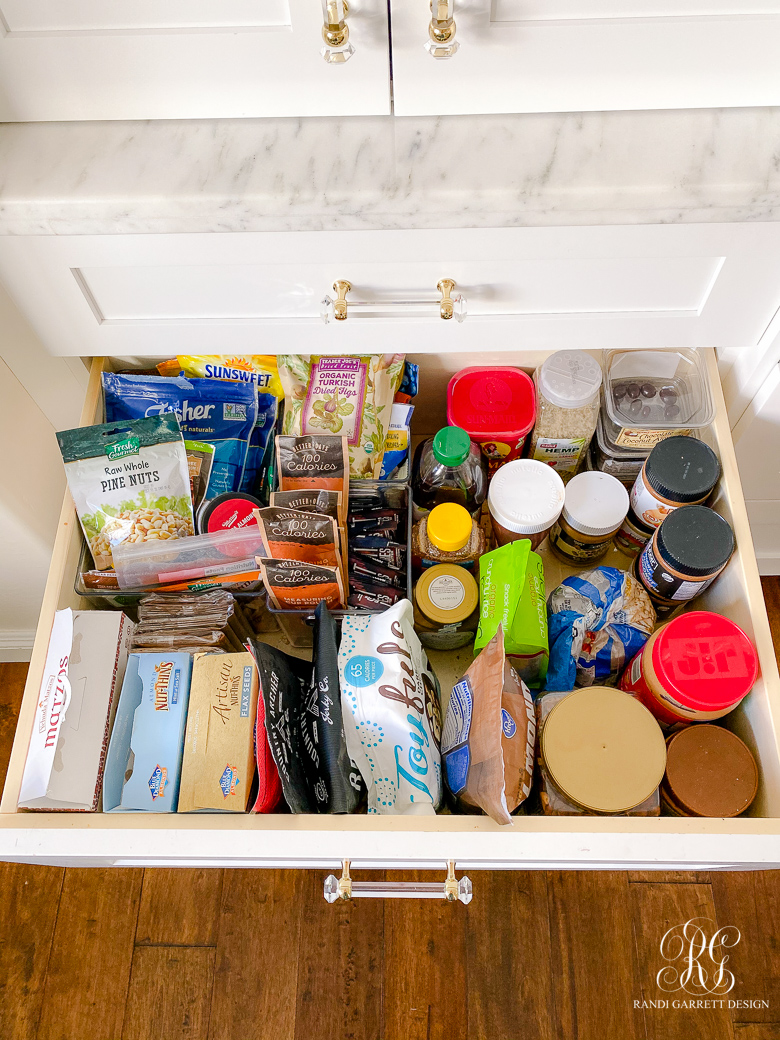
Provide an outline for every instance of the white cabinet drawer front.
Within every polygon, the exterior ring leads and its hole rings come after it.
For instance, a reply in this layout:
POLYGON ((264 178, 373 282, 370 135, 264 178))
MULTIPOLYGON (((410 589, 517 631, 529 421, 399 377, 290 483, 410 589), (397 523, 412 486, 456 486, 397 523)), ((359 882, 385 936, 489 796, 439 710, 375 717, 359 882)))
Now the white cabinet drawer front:
MULTIPOLYGON (((356 867, 413 866, 438 869, 449 858, 470 869, 554 867, 715 868, 780 865, 780 683, 713 351, 707 350, 707 364, 717 411, 709 436, 722 461, 723 474, 716 506, 735 528, 738 549, 725 571, 698 602, 700 606, 732 617, 756 642, 763 672, 752 694, 728 721, 759 755, 762 785, 750 817, 737 820, 515 817, 512 827, 499 827, 486 817, 442 815, 434 818, 289 816, 210 816, 46 814, 15 811, 54 610, 79 603, 72 589, 81 537, 68 495, 64 505, 0 813, 0 859, 64 864, 290 866, 334 868, 342 858, 351 859, 356 867)), ((458 357, 414 355, 422 366, 417 432, 436 427, 445 378, 460 365, 458 357)), ((542 354, 517 351, 511 354, 476 354, 474 361, 532 366, 542 360, 542 354)), ((94 363, 82 421, 92 422, 98 412, 101 362, 94 363)), ((433 653, 432 661, 445 687, 459 667, 455 658, 433 653)), ((563 573, 551 562, 545 569, 549 589, 556 585, 563 573)))
POLYGON ((386 6, 379 0, 355 0, 350 5, 350 38, 356 52, 345 65, 329 65, 321 58, 323 13, 317 0, 143 0, 1 0, 0 5, 0 121, 112 119, 160 119, 390 114, 389 49, 386 6))
POLYGON ((600 0, 584 5, 571 0, 454 0, 458 52, 448 60, 434 60, 425 50, 430 19, 429 5, 410 0, 391 1, 395 115, 624 110, 774 105, 780 103, 780 73, 774 59, 780 40, 780 7, 777 3, 691 0, 653 4, 636 0, 625 3, 600 0))
POLYGON ((469 352, 486 349, 561 349, 575 344, 587 348, 681 346, 751 347, 757 343, 780 303, 780 223, 749 224, 387 231, 162 235, 5 237, 0 240, 0 276, 50 353, 57 355, 139 355, 258 350, 361 351, 369 321, 375 349, 396 349, 400 324, 385 312, 369 316, 353 311, 348 321, 322 325, 319 303, 338 277, 352 282, 352 299, 378 302, 422 296, 434 301, 438 280, 452 277, 468 302, 468 320, 442 322, 433 301, 420 349, 433 352, 469 352))

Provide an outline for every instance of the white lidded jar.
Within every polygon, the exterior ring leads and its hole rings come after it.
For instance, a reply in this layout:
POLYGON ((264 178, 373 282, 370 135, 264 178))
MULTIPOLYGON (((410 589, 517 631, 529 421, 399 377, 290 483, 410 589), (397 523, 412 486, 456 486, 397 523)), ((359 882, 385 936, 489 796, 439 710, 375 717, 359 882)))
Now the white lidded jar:
POLYGON ((560 515, 564 503, 565 489, 563 481, 553 468, 538 461, 525 459, 510 461, 499 468, 492 478, 488 491, 488 503, 494 534, 499 545, 525 538, 531 540, 531 549, 535 550, 545 538, 549 530, 560 515))
POLYGON ((565 499, 561 515, 550 531, 550 547, 557 556, 568 563, 583 566, 593 564, 605 555, 624 520, 629 507, 629 498, 627 490, 621 482, 611 475, 595 471, 587 471, 573 477, 566 487, 565 499))
POLYGON ((589 354, 576 350, 567 350, 553 353, 536 370, 533 377, 537 392, 537 416, 529 451, 529 457, 553 467, 566 482, 576 472, 586 453, 596 428, 599 413, 602 372, 599 363, 589 354))

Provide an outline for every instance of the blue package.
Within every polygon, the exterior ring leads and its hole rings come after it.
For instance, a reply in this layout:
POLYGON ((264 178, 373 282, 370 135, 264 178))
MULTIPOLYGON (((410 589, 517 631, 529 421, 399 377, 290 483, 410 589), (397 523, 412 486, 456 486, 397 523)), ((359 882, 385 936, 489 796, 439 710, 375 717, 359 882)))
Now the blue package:
POLYGON ((258 395, 254 384, 204 378, 122 375, 111 373, 102 373, 107 423, 172 412, 177 414, 184 438, 214 444, 215 454, 205 498, 209 500, 220 494, 239 491, 245 469, 250 439, 257 419, 258 395))
POLYGON ((106 760, 103 784, 103 812, 143 811, 175 813, 177 806, 192 666, 191 656, 186 653, 136 653, 129 655, 106 760), (126 778, 128 768, 132 773, 126 778))
POLYGON ((416 396, 418 391, 418 381, 419 365, 406 361, 405 360, 402 378, 396 396, 396 401, 403 402, 407 402, 416 396))
POLYGON ((267 446, 276 421, 278 402, 275 395, 257 391, 257 415, 255 425, 251 433, 244 471, 240 487, 240 491, 251 494, 256 494, 262 475, 263 464, 265 459, 267 446))
POLYGON ((409 457, 411 439, 410 426, 414 405, 403 403, 394 403, 391 410, 391 414, 386 437, 380 479, 385 480, 395 477, 399 469, 409 457))
POLYGON ((615 683, 623 669, 645 644, 656 623, 656 614, 648 595, 637 581, 626 572, 610 567, 600 567, 567 577, 548 597, 549 662, 545 686, 548 691, 570 691, 576 686, 611 685, 615 683))

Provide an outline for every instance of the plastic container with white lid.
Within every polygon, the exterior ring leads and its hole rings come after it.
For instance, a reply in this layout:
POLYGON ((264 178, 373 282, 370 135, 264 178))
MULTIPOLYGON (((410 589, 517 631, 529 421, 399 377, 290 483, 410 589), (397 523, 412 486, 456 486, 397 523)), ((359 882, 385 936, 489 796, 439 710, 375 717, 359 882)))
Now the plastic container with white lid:
POLYGON ((565 499, 561 515, 550 531, 550 545, 555 554, 568 563, 585 566, 603 558, 629 509, 629 498, 627 488, 616 478, 598 471, 582 472, 572 479, 566 487, 565 499))
POLYGON ((530 458, 554 467, 565 480, 576 472, 595 432, 599 411, 599 393, 602 382, 602 371, 597 361, 589 354, 576 350, 566 350, 551 354, 534 373, 534 380, 537 390, 537 417, 529 452, 530 458))
POLYGON ((524 537, 530 539, 532 551, 542 543, 552 525, 559 518, 564 503, 565 487, 562 479, 553 468, 538 461, 526 459, 510 461, 500 468, 493 477, 488 490, 488 505, 497 542, 500 546, 524 537))

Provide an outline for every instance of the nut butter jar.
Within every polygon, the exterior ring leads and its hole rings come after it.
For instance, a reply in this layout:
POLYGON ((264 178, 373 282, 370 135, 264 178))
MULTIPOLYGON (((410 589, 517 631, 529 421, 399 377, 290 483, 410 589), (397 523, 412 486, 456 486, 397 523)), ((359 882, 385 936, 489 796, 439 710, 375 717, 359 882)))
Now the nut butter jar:
POLYGON ((476 579, 459 565, 441 564, 428 568, 416 583, 413 592, 414 626, 422 644, 432 650, 451 650, 463 647, 474 641, 479 622, 479 592, 476 579))
POLYGON ((607 552, 616 533, 625 519, 629 505, 629 497, 626 488, 617 478, 601 472, 590 471, 578 474, 566 485, 564 505, 560 517, 550 531, 550 546, 556 556, 570 564, 588 566, 601 559, 607 552))
POLYGON ((696 724, 685 728, 671 737, 668 741, 666 774, 661 789, 663 807, 673 815, 702 817, 729 818, 742 814, 749 808, 757 793, 759 773, 754 756, 741 739, 724 727, 708 724, 696 724))
POLYGON ((488 492, 488 504, 493 530, 499 546, 520 539, 530 539, 532 551, 536 549, 544 540, 553 524, 559 518, 564 503, 565 487, 562 479, 554 469, 542 462, 526 459, 511 461, 500 468, 492 478, 488 492))
POLYGON ((666 747, 662 731, 651 713, 635 698, 614 688, 593 686, 573 691, 557 703, 547 717, 542 728, 540 751, 549 777, 564 796, 590 813, 611 815, 625 813, 646 801, 656 790, 663 779, 666 762, 666 747))

